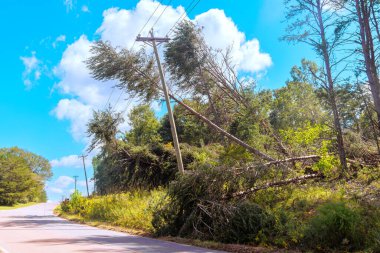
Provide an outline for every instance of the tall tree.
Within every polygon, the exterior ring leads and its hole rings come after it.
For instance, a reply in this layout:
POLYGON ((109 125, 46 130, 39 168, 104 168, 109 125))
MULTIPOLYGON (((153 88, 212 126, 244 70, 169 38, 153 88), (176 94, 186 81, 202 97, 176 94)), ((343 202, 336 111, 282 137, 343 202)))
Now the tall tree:
POLYGON ((156 118, 151 108, 147 105, 139 105, 132 109, 129 115, 131 129, 126 135, 127 141, 134 145, 143 145, 151 143, 155 143, 159 142, 161 138, 158 132, 160 126, 160 122, 156 118))
POLYGON ((0 205, 12 205, 18 203, 24 203, 34 201, 36 202, 41 201, 46 201, 46 194, 44 188, 44 180, 51 176, 50 165, 47 165, 45 159, 37 155, 15 147, 11 148, 6 148, 0 149, 0 205), (41 165, 43 161, 44 165, 41 165))
POLYGON ((365 73, 372 96, 377 116, 377 125, 380 126, 380 90, 378 48, 380 39, 379 21, 378 23, 380 2, 376 0, 335 0, 340 5, 345 8, 346 16, 347 21, 351 21, 354 25, 353 42, 359 46, 359 51, 363 57, 358 66, 359 70, 365 73))
POLYGON ((340 62, 337 58, 336 51, 337 47, 341 45, 343 35, 348 24, 338 22, 340 21, 336 10, 335 10, 331 0, 284 0, 287 7, 287 13, 286 18, 289 23, 287 30, 288 34, 282 38, 288 41, 305 43, 311 46, 320 57, 323 63, 323 76, 315 76, 315 80, 325 89, 328 96, 328 101, 333 115, 334 129, 336 133, 337 141, 337 146, 340 162, 342 167, 342 171, 346 171, 347 167, 346 154, 344 146, 343 135, 337 103, 336 91, 337 81, 341 72, 334 76, 333 69, 337 70, 340 62))
POLYGON ((288 81, 285 87, 275 90, 274 93, 273 109, 270 115, 271 123, 274 127, 277 130, 290 128, 295 129, 303 127, 309 123, 315 124, 318 123, 322 123, 324 115, 323 109, 312 85, 308 83, 295 81, 288 81))

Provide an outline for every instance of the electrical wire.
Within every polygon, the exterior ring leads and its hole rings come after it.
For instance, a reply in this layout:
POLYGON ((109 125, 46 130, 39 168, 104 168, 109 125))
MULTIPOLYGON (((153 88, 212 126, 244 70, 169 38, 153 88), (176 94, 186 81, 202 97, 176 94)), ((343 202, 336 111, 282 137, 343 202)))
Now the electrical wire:
POLYGON ((174 30, 177 25, 178 24, 183 21, 186 16, 186 14, 190 14, 198 4, 199 4, 200 0, 197 1, 194 6, 192 6, 196 0, 192 0, 188 6, 187 6, 182 14, 177 20, 174 24, 170 29, 166 35, 167 38, 174 30))
MULTIPOLYGON (((159 1, 156 7, 149 17, 145 23, 139 31, 137 35, 141 34, 142 32, 145 28, 154 15, 157 11, 161 5, 161 4, 159 1)), ((105 109, 107 105, 108 105, 113 94, 115 89, 115 87, 112 87, 112 89, 106 103, 103 107, 103 109, 105 109)), ((136 39, 129 50, 132 51, 135 45, 136 41, 136 39)), ((116 104, 112 107, 116 107, 116 106, 120 99, 121 95, 120 95, 117 100, 116 104)), ((162 12, 160 16, 162 16, 163 13, 162 12)))
POLYGON ((151 29, 151 31, 154 27, 158 22, 164 13, 170 5, 173 0, 169 0, 169 1, 159 16, 156 20, 154 24, 152 25, 151 29))

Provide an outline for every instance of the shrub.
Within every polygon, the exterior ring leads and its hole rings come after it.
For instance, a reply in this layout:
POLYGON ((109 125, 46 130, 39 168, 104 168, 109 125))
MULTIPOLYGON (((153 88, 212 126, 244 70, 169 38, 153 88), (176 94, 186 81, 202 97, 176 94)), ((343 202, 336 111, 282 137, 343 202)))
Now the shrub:
POLYGON ((61 210, 64 212, 71 214, 77 214, 84 215, 85 213, 88 209, 88 200, 84 197, 83 197, 79 191, 76 191, 70 195, 70 200, 66 200, 61 203, 61 210))
POLYGON ((229 169, 221 168, 211 169, 199 169, 190 174, 183 175, 171 183, 168 192, 168 201, 164 204, 155 212, 153 220, 153 225, 158 235, 166 235, 188 237, 226 242, 256 242, 264 240, 268 233, 267 228, 272 227, 274 223, 273 218, 257 205, 251 202, 236 202, 227 200, 231 193, 247 188, 255 182, 255 178, 246 174, 237 176, 229 169))
POLYGON ((358 210, 348 207, 344 202, 330 202, 320 206, 317 211, 316 215, 311 219, 305 231, 304 244, 310 248, 323 250, 332 249, 343 249, 348 250, 359 249, 363 247, 365 239, 364 236, 365 232, 363 227, 361 214, 358 210))
POLYGON ((169 201, 165 204, 161 205, 154 215, 153 225, 159 235, 174 235, 199 237, 211 239, 212 236, 207 227, 211 225, 212 220, 208 217, 207 210, 217 208, 212 205, 218 202, 217 200, 222 198, 226 194, 236 191, 236 188, 239 184, 238 180, 229 169, 218 169, 212 168, 210 169, 199 169, 190 174, 186 174, 178 178, 170 184, 168 191, 169 201))
POLYGON ((230 217, 222 223, 214 223, 216 240, 228 243, 245 243, 262 242, 267 240, 267 237, 273 229, 274 225, 274 218, 266 212, 266 211, 256 204, 251 202, 245 201, 245 202, 238 204, 231 214, 229 215, 230 217))

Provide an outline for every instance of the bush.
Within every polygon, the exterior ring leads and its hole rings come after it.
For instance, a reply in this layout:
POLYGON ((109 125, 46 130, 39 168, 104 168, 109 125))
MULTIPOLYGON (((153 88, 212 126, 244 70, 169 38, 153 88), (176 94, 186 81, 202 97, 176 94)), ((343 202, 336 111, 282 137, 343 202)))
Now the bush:
POLYGON ((363 218, 358 210, 348 207, 344 202, 332 202, 321 205, 318 209, 316 214, 310 221, 305 231, 304 244, 308 247, 321 250, 334 249, 340 249, 349 250, 360 249, 364 246, 365 238, 365 233, 362 221, 363 218))
POLYGON ((84 215, 85 213, 88 209, 88 200, 84 197, 83 197, 79 191, 76 191, 70 195, 70 200, 66 200, 61 203, 61 210, 66 213, 73 214, 77 214, 84 215))
POLYGON ((217 200, 222 198, 226 194, 237 191, 235 187, 239 185, 238 181, 231 171, 227 169, 199 169, 190 174, 186 174, 178 178, 170 184, 168 191, 169 200, 158 208, 154 216, 153 225, 159 235, 186 236, 199 237, 212 239, 212 235, 207 227, 211 225, 212 220, 207 213, 209 209, 216 209, 213 203, 217 204, 217 200))
POLYGON ((168 192, 169 197, 165 204, 161 205, 155 213, 152 223, 158 235, 166 235, 196 238, 206 240, 214 240, 224 242, 235 242, 246 243, 261 242, 269 235, 268 230, 274 225, 274 219, 264 210, 259 206, 250 201, 242 202, 228 201, 228 196, 233 193, 246 188, 254 183, 255 178, 246 174, 242 176, 236 176, 233 171, 227 168, 211 168, 209 169, 199 169, 190 174, 183 175, 171 183, 168 192))
POLYGON ((256 204, 246 201, 245 202, 238 204, 234 210, 230 215, 229 219, 222 223, 214 223, 215 229, 215 235, 217 240, 228 243, 245 243, 262 242, 267 240, 267 237, 273 229, 275 221, 273 217, 266 212, 266 211, 256 204))

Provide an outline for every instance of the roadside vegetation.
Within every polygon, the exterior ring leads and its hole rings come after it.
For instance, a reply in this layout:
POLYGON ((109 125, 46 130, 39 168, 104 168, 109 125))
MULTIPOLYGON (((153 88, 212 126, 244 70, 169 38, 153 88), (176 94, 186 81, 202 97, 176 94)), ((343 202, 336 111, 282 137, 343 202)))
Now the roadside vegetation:
POLYGON ((0 206, 0 210, 11 210, 20 208, 25 207, 31 206, 36 204, 39 202, 31 202, 27 203, 21 204, 16 204, 12 206, 0 206))
POLYGON ((47 198, 44 186, 46 180, 51 177, 51 167, 49 161, 42 157, 30 152, 14 147, 12 148, 4 148, 0 149, 0 209, 7 209, 2 206, 21 206, 18 204, 24 204, 32 202, 46 202, 47 198))
POLYGON ((376 27, 380 4, 375 1, 333 1, 287 0, 289 29, 283 40, 309 44, 317 53, 321 61, 320 65, 306 59, 291 69, 289 79, 281 88, 270 90, 258 89, 252 75, 237 72, 228 50, 214 50, 205 44, 201 31, 193 23, 183 22, 176 28, 173 38, 165 47, 165 65, 174 106, 174 114, 185 170, 185 174, 178 171, 168 116, 157 119, 150 103, 162 97, 158 75, 153 58, 144 51, 137 52, 116 48, 106 42, 100 41, 94 44, 88 66, 96 80, 118 80, 117 87, 139 101, 129 115, 130 131, 121 132, 119 127, 125 119, 110 107, 102 111, 95 111, 88 125, 88 132, 92 139, 89 151, 99 147, 101 151, 93 160, 96 194, 89 199, 75 193, 59 207, 63 213, 145 231, 156 236, 169 236, 236 244, 256 245, 314 252, 380 252, 380 168, 379 121, 380 109, 376 105, 380 89, 377 59, 371 58, 380 42, 376 27), (346 55, 342 47, 348 45, 355 50, 353 55, 346 55), (358 36, 362 43, 350 40, 350 36, 358 36), (363 29, 368 33, 364 37, 360 36, 363 29), (362 20, 363 15, 369 19, 362 20))

